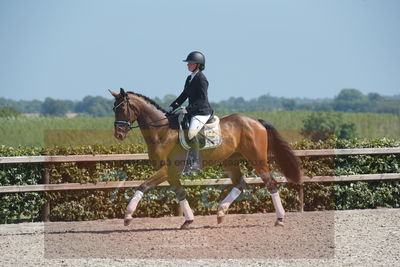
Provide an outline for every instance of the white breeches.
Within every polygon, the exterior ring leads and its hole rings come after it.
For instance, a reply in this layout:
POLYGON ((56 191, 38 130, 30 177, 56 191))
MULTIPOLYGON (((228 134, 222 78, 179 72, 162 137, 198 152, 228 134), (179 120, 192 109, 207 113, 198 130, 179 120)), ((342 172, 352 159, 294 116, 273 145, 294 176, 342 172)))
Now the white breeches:
POLYGON ((193 139, 202 128, 208 120, 209 119, 211 115, 196 115, 191 118, 190 124, 189 128, 188 133, 189 140, 193 139))

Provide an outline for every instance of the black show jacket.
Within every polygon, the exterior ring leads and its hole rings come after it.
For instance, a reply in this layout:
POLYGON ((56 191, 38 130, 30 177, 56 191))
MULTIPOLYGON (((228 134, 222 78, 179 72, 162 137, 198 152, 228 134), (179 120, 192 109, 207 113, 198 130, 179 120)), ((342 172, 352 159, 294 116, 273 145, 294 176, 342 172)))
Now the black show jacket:
POLYGON ((185 108, 189 114, 193 116, 198 115, 209 115, 213 112, 211 107, 208 101, 208 83, 207 79, 203 73, 200 70, 194 77, 191 82, 189 82, 191 75, 188 76, 186 80, 183 92, 180 95, 171 105, 174 109, 179 107, 189 97, 189 105, 185 108))

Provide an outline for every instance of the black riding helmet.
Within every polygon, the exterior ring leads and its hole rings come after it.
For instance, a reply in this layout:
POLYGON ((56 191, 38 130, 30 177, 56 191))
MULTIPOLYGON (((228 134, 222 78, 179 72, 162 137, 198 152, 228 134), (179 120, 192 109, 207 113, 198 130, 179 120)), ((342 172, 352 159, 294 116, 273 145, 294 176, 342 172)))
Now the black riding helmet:
POLYGON ((198 51, 194 51, 190 53, 189 54, 186 59, 187 60, 183 60, 183 62, 192 62, 200 64, 205 65, 205 56, 200 52, 198 51))

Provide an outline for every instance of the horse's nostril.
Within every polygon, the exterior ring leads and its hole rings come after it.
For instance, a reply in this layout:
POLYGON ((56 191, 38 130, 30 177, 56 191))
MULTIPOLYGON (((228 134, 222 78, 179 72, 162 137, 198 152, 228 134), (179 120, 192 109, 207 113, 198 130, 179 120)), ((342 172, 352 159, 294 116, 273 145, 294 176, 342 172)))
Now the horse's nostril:
POLYGON ((114 136, 118 139, 122 140, 123 138, 123 134, 121 133, 115 133, 114 136))

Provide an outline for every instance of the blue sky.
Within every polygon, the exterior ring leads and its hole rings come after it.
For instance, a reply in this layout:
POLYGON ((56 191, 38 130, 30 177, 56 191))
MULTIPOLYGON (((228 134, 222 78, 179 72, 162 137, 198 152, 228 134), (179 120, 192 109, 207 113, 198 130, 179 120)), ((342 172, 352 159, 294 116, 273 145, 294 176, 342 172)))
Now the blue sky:
POLYGON ((79 100, 88 95, 109 97, 107 89, 117 90, 121 87, 152 97, 181 93, 188 71, 182 61, 191 50, 201 50, 206 56, 207 63, 205 73, 210 83, 209 95, 210 101, 219 101, 233 96, 248 99, 269 93, 274 96, 318 98, 333 97, 343 88, 356 88, 364 93, 375 92, 385 95, 400 94, 400 0, 218 0, 187 1, 83 0, 0 0, 0 97, 25 100, 51 98, 79 100))

